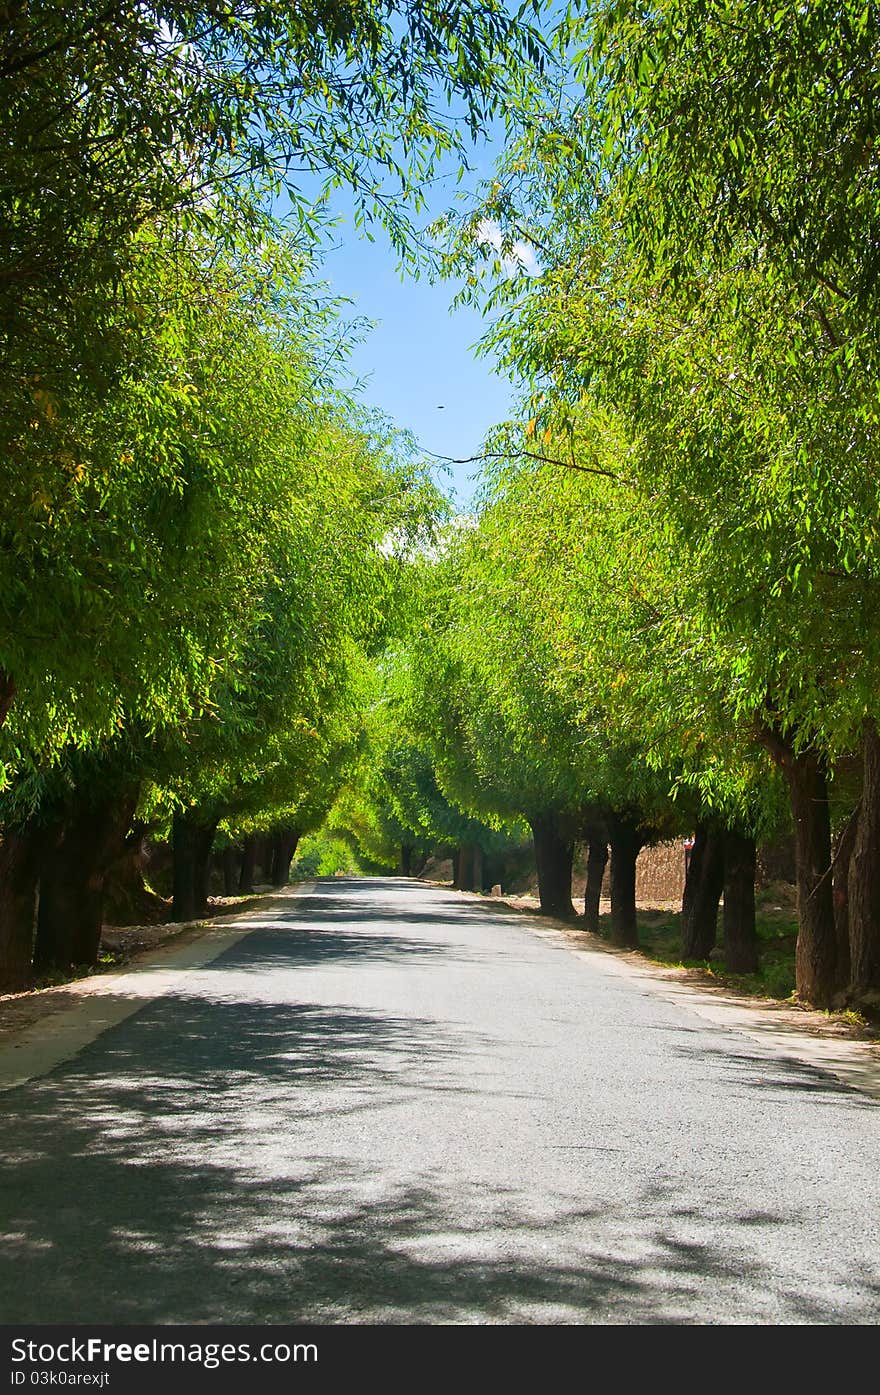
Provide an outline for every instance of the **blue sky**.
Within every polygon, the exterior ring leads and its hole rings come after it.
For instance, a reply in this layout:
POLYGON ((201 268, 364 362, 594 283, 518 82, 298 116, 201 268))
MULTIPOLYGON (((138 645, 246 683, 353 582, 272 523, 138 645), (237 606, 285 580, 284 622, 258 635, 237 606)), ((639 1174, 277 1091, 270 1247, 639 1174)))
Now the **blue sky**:
MULTIPOLYGON (((464 308, 449 312, 455 288, 452 284, 430 285, 426 280, 402 279, 382 228, 376 228, 374 243, 359 235, 350 218, 336 229, 336 246, 328 252, 323 272, 335 292, 352 300, 351 312, 373 321, 376 326, 355 350, 350 364, 357 377, 367 379, 362 396, 372 405, 383 411, 397 426, 412 431, 422 449, 457 459, 477 455, 486 431, 509 414, 513 392, 510 381, 492 372, 491 361, 476 357, 472 348, 487 326, 477 311, 464 308)), ((453 488, 457 506, 466 508, 474 489, 477 464, 452 467, 452 475, 440 474, 439 481, 446 490, 453 488)))
MULTIPOLYGON (((329 210, 338 221, 329 238, 321 273, 334 293, 350 301, 349 314, 372 321, 374 327, 354 351, 349 367, 364 384, 362 398, 388 416, 396 427, 411 431, 423 451, 459 459, 478 456, 486 432, 509 416, 516 390, 507 378, 494 372, 491 359, 477 356, 473 348, 489 326, 476 309, 449 309, 459 286, 453 282, 430 284, 427 279, 401 278, 397 258, 381 225, 372 225, 373 242, 354 224, 352 196, 338 190, 330 199, 329 210)), ((459 186, 456 163, 450 156, 435 173, 429 207, 413 220, 423 229, 445 212, 458 195, 472 195, 492 173, 505 136, 501 120, 491 123, 482 142, 467 153, 472 167, 459 186)), ((478 464, 465 464, 437 474, 439 484, 466 511, 477 486, 478 464)))

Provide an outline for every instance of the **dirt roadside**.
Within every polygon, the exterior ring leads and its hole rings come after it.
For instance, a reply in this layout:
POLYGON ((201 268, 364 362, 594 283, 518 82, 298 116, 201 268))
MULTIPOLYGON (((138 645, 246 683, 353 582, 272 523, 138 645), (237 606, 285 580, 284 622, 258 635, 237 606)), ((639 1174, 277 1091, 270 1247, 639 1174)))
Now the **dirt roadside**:
POLYGON ((254 909, 278 893, 268 888, 255 895, 245 897, 211 898, 213 912, 209 917, 193 922, 176 922, 128 927, 104 926, 100 951, 110 960, 98 971, 57 985, 40 987, 14 993, 0 994, 0 1044, 38 1022, 52 1017, 106 986, 109 974, 125 971, 149 955, 158 955, 178 949, 223 926, 228 919, 254 909))

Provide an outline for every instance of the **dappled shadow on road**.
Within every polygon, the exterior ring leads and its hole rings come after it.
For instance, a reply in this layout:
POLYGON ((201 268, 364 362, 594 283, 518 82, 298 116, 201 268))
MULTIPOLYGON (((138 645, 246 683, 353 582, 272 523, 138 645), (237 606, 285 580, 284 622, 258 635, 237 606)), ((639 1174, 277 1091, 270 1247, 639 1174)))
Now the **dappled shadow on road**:
MULTIPOLYGON (((454 906, 434 911, 422 911, 399 909, 383 906, 369 913, 369 926, 386 924, 424 926, 465 926, 474 924, 487 925, 487 914, 492 904, 488 901, 484 907, 480 902, 472 911, 469 907, 459 910, 454 906)), ((356 923, 367 927, 367 912, 342 901, 323 899, 300 903, 301 907, 295 914, 287 913, 284 918, 285 923, 297 925, 304 921, 333 924, 339 921, 356 923)))
POLYGON ((470 1093, 467 1068, 489 1049, 480 1035, 426 1021, 316 1004, 230 1001, 213 994, 155 1002, 40 1082, 6 1095, 5 1156, 0 1192, 4 1223, 0 1299, 5 1322, 418 1322, 689 1322, 719 1301, 719 1321, 874 1322, 880 1314, 877 1273, 856 1272, 833 1300, 783 1282, 754 1237, 768 1232, 782 1243, 805 1219, 771 1209, 715 1204, 710 1222, 698 1203, 683 1204, 675 1178, 647 1181, 619 1203, 576 1186, 534 1199, 525 1153, 521 1185, 500 1185, 488 1160, 482 1177, 438 1166, 436 1155, 396 1167, 387 1139, 412 1116, 395 1113, 413 1090, 423 1095, 430 1122, 432 1096, 470 1093), (388 1113, 391 1118, 373 1164, 369 1142, 388 1113))
MULTIPOLYGON (((466 931, 472 925, 485 928, 489 922, 481 906, 472 911, 455 905, 429 912, 383 905, 373 909, 354 906, 350 900, 328 895, 292 899, 283 910, 275 908, 247 920, 253 931, 248 940, 246 971, 256 973, 267 969, 318 966, 334 960, 392 963, 426 958, 481 962, 492 955, 489 947, 480 948, 468 941, 466 931)), ((222 971, 238 953, 236 945, 208 965, 222 971)))
MULTIPOLYGON (((734 1096, 755 1092, 776 1096, 780 1102, 799 1094, 809 1094, 819 1106, 824 1103, 837 1109, 845 1108, 864 1111, 877 1111, 877 1101, 859 1090, 844 1083, 827 1070, 787 1057, 774 1058, 758 1051, 738 1051, 729 1045, 710 1046, 704 1039, 699 1046, 699 1056, 718 1081, 732 1090, 734 1096)), ((687 1046, 672 1047, 678 1055, 687 1057, 693 1063, 693 1055, 687 1046)))
POLYGON ((491 899, 476 901, 438 897, 428 905, 420 899, 413 898, 412 905, 404 899, 383 901, 369 907, 353 898, 324 894, 303 897, 288 902, 284 908, 284 921, 297 925, 304 920, 334 923, 338 921, 353 922, 365 925, 388 923, 395 925, 451 925, 488 924, 497 906, 491 899))
MULTIPOLYGON (((384 934, 378 929, 351 930, 334 928, 323 921, 297 920, 262 921, 247 939, 247 959, 239 967, 252 974, 268 970, 320 965, 329 961, 342 960, 355 964, 359 961, 375 961, 387 963, 418 957, 433 958, 444 956, 467 957, 469 952, 459 946, 408 937, 402 934, 384 934)), ((234 945, 205 968, 223 972, 233 958, 238 958, 238 947, 234 945)))
MULTIPOLYGON (((350 925, 352 902, 329 893, 293 898, 281 918, 274 905, 251 934, 188 980, 189 990, 151 1002, 42 1080, 6 1094, 0 1195, 0 1308, 5 1322, 206 1323, 376 1322, 381 1323, 659 1323, 728 1322, 875 1323, 880 1315, 880 1269, 851 1258, 834 1272, 786 1262, 815 1218, 746 1176, 742 1190, 711 1190, 710 1172, 696 1183, 684 1155, 677 1175, 675 1152, 615 1146, 627 1132, 557 1132, 552 1109, 544 1130, 489 1134, 485 1114, 526 1099, 501 1117, 528 1124, 546 1105, 519 1076, 492 1063, 498 1039, 454 1023, 418 1016, 302 999, 321 990, 308 975, 270 972, 344 960, 355 967, 469 956, 469 947, 418 929, 437 916, 400 910, 400 933, 350 925)), ((873 1106, 816 1070, 696 1046, 711 1082, 778 1094, 784 1104, 802 1087, 823 1103, 873 1106)), ((651 1027, 681 1037, 698 1029, 673 1024, 651 1027)), ((462 925, 462 907, 453 903, 449 921, 462 925)))
MULTIPOLYGON (((251 1097, 241 1097, 242 1088, 257 1087, 263 1103, 280 1108, 279 1122, 288 1123, 299 1114, 332 1113, 340 1099, 365 1108, 381 1105, 383 1087, 399 1091, 416 1084, 425 1091, 424 1068, 430 1062, 438 1088, 444 1084, 443 1064, 485 1051, 486 1042, 476 1034, 459 1033, 412 1016, 396 1017, 339 1006, 177 994, 160 999, 141 1011, 129 1030, 118 1030, 96 1041, 63 1070, 57 1088, 89 1097, 109 1089, 129 1104, 136 1095, 138 1109, 172 1112, 162 1127, 174 1129, 173 1110, 187 1110, 186 1132, 193 1126, 192 1110, 203 1107, 213 1128, 215 1101, 222 1095, 250 1106, 251 1097)), ((54 1088, 48 1080, 40 1089, 54 1088)))

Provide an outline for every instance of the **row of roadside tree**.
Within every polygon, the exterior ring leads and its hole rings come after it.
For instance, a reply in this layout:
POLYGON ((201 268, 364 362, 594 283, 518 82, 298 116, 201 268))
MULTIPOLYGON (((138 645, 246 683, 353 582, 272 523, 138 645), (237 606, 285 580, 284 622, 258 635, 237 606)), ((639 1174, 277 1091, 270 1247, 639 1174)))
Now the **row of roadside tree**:
POLYGON ((39 973, 95 962, 108 881, 149 829, 173 844, 173 916, 187 920, 203 910, 211 844, 272 831, 286 865, 301 831, 320 821, 359 743, 369 665, 406 608, 405 558, 436 516, 438 499, 408 445, 340 389, 348 330, 320 283, 316 263, 329 191, 345 184, 361 220, 381 220, 404 258, 412 251, 409 220, 438 160, 454 158, 502 101, 517 73, 539 60, 539 38, 498 4, 464 2, 451 7, 395 0, 363 6, 214 3, 14 3, 4 6, 0 41, 3 213, 0 223, 0 691, 0 987, 18 987, 39 973))
POLYGON ((880 1000, 880 474, 880 368, 876 228, 880 211, 879 16, 876 6, 680 0, 656 8, 606 0, 559 26, 556 77, 524 95, 522 139, 510 145, 477 206, 448 220, 449 264, 493 313, 487 341, 522 389, 521 409, 488 443, 485 495, 472 525, 456 527, 428 571, 426 614, 401 667, 401 710, 448 796, 474 816, 528 819, 533 831, 545 910, 569 913, 571 838, 590 845, 589 916, 609 843, 615 939, 634 944, 633 862, 641 844, 668 834, 697 831, 683 914, 683 950, 690 958, 711 949, 721 887, 728 966, 754 968, 754 842, 788 828, 795 834, 798 899, 797 992, 815 1005, 880 1000), (500 258, 501 276, 482 277, 481 262, 500 258))

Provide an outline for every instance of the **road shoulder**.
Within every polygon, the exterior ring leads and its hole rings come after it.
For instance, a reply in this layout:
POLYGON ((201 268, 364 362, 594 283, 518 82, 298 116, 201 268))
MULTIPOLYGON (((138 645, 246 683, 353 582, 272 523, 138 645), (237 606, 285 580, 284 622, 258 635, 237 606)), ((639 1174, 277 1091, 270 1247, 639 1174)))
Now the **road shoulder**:
POLYGON ((91 1041, 170 989, 180 970, 203 968, 257 928, 255 921, 279 904, 301 893, 306 883, 262 895, 258 903, 211 921, 164 927, 170 934, 157 946, 138 950, 123 969, 91 974, 59 986, 0 996, 0 1091, 8 1090, 44 1074, 74 1055, 91 1041))
POLYGON ((608 972, 638 978, 646 989, 716 1025, 743 1033, 779 1057, 826 1072, 843 1084, 880 1101, 880 1043, 836 1014, 817 1011, 772 999, 757 999, 692 982, 687 971, 655 964, 638 953, 616 948, 577 925, 543 916, 522 903, 525 898, 488 898, 475 893, 456 893, 516 917, 518 923, 563 951, 586 958, 601 957, 608 972))

